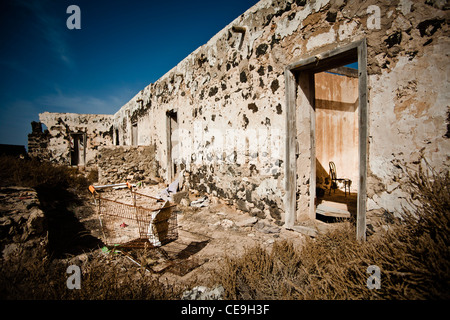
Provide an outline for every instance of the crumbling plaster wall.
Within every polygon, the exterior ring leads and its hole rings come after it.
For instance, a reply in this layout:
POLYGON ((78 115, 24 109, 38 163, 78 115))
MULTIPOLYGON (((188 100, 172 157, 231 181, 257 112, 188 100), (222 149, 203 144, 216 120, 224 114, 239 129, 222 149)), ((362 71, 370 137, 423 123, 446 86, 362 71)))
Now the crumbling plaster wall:
POLYGON ((450 98, 448 81, 449 71, 448 62, 449 42, 447 37, 434 38, 435 45, 423 47, 423 56, 414 58, 414 64, 408 56, 400 57, 391 71, 373 75, 370 78, 372 88, 369 98, 372 106, 379 106, 378 108, 372 107, 369 117, 370 121, 369 152, 370 156, 369 167, 368 210, 382 208, 392 212, 401 211, 403 207, 409 207, 409 194, 404 186, 407 179, 406 167, 413 173, 417 169, 419 164, 426 168, 426 164, 422 157, 434 168, 438 171, 449 167, 450 142, 446 135, 447 129, 446 122, 450 98))
MULTIPOLYGON (((168 136, 165 118, 168 110, 177 110, 180 137, 181 159, 187 173, 187 182, 191 188, 214 194, 234 202, 239 208, 257 215, 270 217, 282 223, 284 211, 285 103, 284 68, 289 64, 354 41, 367 39, 368 101, 369 116, 368 125, 369 147, 367 151, 368 163, 368 209, 383 208, 394 210, 398 208, 399 198, 405 198, 407 194, 399 180, 399 164, 416 164, 420 151, 438 168, 448 167, 449 141, 446 137, 448 104, 448 15, 445 6, 438 1, 345 1, 263 0, 238 17, 204 45, 195 51, 157 81, 143 89, 114 115, 114 132, 118 131, 120 144, 131 144, 131 123, 138 121, 138 144, 156 146, 156 158, 160 165, 160 176, 166 176, 168 136), (380 12, 380 27, 369 28, 373 14, 368 8, 375 4, 380 12)), ((297 198, 306 205, 298 205, 299 215, 308 208, 309 163, 298 167, 297 198)), ((310 144, 309 123, 297 121, 297 138, 300 151, 308 157, 310 144)), ((299 115, 306 110, 298 110, 299 115)))
POLYGON ((112 144, 112 125, 113 115, 107 115, 84 114, 66 113, 60 113, 44 112, 39 115, 40 122, 46 125, 49 133, 48 138, 48 143, 47 147, 49 160, 56 163, 68 165, 71 165, 70 142, 70 137, 71 133, 86 133, 86 159, 85 166, 95 166, 97 162, 96 159, 98 147, 112 144))

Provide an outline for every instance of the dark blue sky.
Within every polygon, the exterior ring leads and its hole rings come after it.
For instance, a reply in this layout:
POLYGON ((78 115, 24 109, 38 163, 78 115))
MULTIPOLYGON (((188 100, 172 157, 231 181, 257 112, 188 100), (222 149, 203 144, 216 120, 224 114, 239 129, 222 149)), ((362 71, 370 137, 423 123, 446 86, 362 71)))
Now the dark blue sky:
POLYGON ((45 111, 105 114, 113 114, 139 91, 159 78, 245 11, 258 2, 258 0, 174 0, 170 1, 120 0, 113 1, 97 0, 2 0, 0 4, 0 144, 10 144, 27 145, 27 136, 31 131, 30 121, 38 121, 38 114, 45 111), (81 30, 69 30, 65 24, 70 15, 66 13, 68 5, 78 5, 81 10, 81 30))

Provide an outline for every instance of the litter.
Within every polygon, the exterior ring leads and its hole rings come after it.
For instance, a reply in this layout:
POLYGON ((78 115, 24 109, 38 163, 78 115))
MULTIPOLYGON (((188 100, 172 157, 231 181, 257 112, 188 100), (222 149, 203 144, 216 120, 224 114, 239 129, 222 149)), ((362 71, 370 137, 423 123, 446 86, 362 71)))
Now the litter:
POLYGON ((178 236, 176 212, 173 210, 176 205, 158 198, 136 192, 131 184, 127 183, 131 196, 132 204, 122 202, 109 199, 101 195, 97 190, 109 187, 113 188, 118 185, 99 186, 101 187, 89 186, 89 189, 93 195, 97 206, 100 222, 102 229, 104 241, 107 246, 117 246, 121 248, 156 248, 176 240, 178 236), (151 207, 145 207, 137 204, 138 199, 140 200, 145 199, 146 203, 150 203, 151 207))
MULTIPOLYGON (((101 249, 104 254, 122 254, 131 261, 137 265, 141 267, 143 267, 142 265, 135 260, 126 252, 121 250, 117 250, 116 247, 119 245, 114 245, 110 250, 109 248, 105 246, 101 249)), ((152 272, 146 268, 144 269, 148 272, 152 272)))
POLYGON ((176 179, 171 183, 170 183, 168 187, 160 191, 159 198, 162 199, 169 201, 173 201, 172 196, 172 194, 174 194, 181 190, 183 185, 184 171, 185 170, 182 170, 176 179))

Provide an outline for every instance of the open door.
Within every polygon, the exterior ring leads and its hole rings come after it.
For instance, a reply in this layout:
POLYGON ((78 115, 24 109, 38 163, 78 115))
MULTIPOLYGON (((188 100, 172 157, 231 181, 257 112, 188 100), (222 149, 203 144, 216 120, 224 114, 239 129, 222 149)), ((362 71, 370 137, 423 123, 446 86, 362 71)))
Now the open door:
POLYGON ((132 145, 138 145, 138 126, 137 122, 133 122, 135 123, 132 123, 131 132, 131 139, 132 145))
POLYGON ((285 226, 293 226, 301 216, 316 219, 317 209, 318 175, 330 176, 330 162, 339 163, 336 167, 338 178, 347 178, 352 181, 353 187, 352 193, 356 196, 356 238, 365 241, 366 225, 365 215, 366 209, 367 134, 367 49, 365 39, 344 46, 306 58, 287 66, 285 70, 286 94, 286 149, 285 183, 286 190, 285 203, 285 226), (343 69, 335 69, 353 63, 357 64, 357 78, 348 82, 356 81, 357 95, 342 99, 343 91, 331 90, 333 81, 340 83, 345 75, 343 69), (347 165, 353 169, 346 170, 347 165), (336 94, 341 95, 338 100, 336 94))
POLYGON ((357 200, 359 167, 358 146, 359 133, 358 116, 358 73, 356 69, 343 66, 314 74, 315 110, 315 121, 314 136, 310 138, 315 139, 316 178, 315 218, 329 222, 344 218, 355 218, 357 213, 357 200))
POLYGON ((76 166, 84 166, 85 164, 86 141, 86 134, 84 133, 72 133, 70 136, 70 147, 71 165, 76 166))
POLYGON ((178 172, 178 167, 177 167, 179 156, 179 144, 178 121, 178 116, 176 110, 171 110, 166 113, 167 142, 167 178, 170 183, 173 180, 178 172))

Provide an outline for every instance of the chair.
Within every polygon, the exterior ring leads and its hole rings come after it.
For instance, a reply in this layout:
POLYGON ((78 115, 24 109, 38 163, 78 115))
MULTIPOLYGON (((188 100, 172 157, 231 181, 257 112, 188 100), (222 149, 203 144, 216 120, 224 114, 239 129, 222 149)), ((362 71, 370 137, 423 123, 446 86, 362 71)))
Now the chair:
POLYGON ((329 170, 330 177, 332 182, 330 188, 329 195, 331 195, 331 189, 334 189, 334 193, 337 188, 337 181, 342 182, 344 183, 345 195, 346 197, 347 193, 347 187, 350 196, 350 187, 352 182, 350 179, 344 178, 337 178, 336 168, 335 163, 331 161, 330 163, 329 161, 329 166, 330 172, 329 170))

